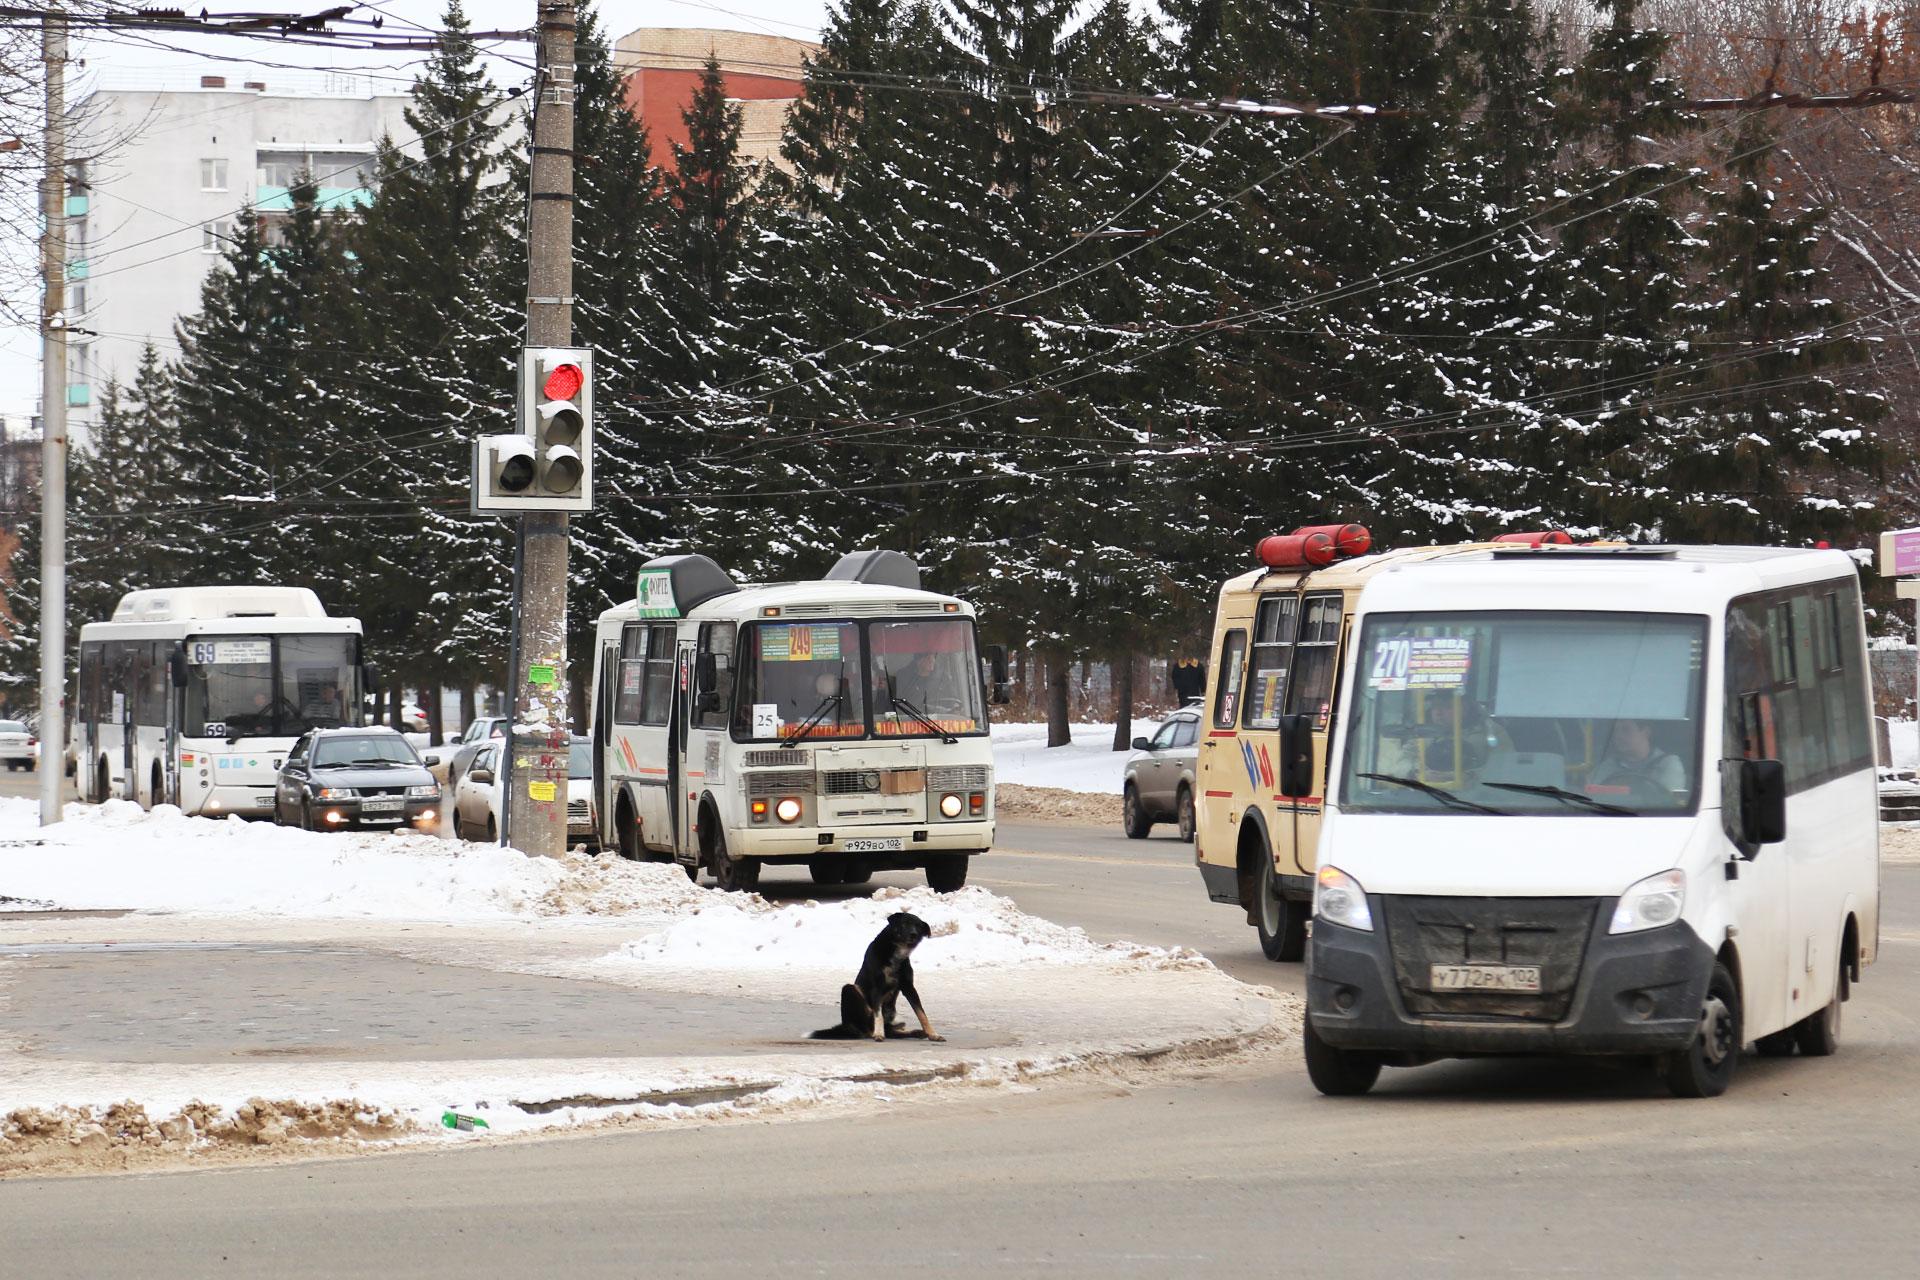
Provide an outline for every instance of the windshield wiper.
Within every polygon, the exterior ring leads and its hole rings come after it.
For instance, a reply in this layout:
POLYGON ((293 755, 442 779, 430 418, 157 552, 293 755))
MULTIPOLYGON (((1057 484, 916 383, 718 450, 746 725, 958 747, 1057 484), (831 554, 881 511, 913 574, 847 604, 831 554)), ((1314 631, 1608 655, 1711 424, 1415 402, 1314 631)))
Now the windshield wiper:
POLYGON ((1585 808, 1592 812, 1626 816, 1640 816, 1641 811, 1625 806, 1599 800, 1587 795, 1552 785, 1497 782, 1485 782, 1483 786, 1531 794, 1546 796, 1585 808))
MULTIPOLYGON (((780 746, 784 749, 791 749, 800 741, 809 736, 811 732, 823 719, 829 708, 836 708, 844 696, 840 691, 827 695, 811 715, 797 727, 791 735, 781 741, 780 746)), ((836 711, 836 725, 840 718, 836 711)))
POLYGON ((1378 773, 1364 772, 1357 775, 1362 778, 1404 786, 1432 796, 1448 806, 1462 810, 1502 816, 1510 816, 1507 811, 1466 799, 1447 789, 1414 778, 1378 773))
POLYGON ((888 691, 889 700, 896 711, 904 711, 931 733, 939 735, 945 744, 957 744, 957 738, 909 701, 901 698, 890 687, 888 691))

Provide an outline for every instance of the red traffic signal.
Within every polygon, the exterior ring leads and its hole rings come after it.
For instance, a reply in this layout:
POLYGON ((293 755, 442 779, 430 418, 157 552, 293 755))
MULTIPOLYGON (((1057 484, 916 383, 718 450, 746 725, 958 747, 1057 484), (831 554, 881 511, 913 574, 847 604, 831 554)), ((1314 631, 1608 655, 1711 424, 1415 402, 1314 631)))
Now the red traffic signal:
POLYGON ((551 400, 572 400, 584 384, 584 375, 579 365, 572 363, 562 363, 553 367, 547 374, 543 387, 544 398, 551 400))

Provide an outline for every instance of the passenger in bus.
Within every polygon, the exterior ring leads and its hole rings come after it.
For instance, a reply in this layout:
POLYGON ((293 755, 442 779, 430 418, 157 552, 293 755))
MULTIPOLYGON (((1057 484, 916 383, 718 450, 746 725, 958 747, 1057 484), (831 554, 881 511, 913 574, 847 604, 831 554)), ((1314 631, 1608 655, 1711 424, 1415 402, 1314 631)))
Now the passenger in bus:
POLYGON ((1678 756, 1660 749, 1654 744, 1652 727, 1647 721, 1635 719, 1618 719, 1612 725, 1609 750, 1595 767, 1588 780, 1589 788, 1627 789, 1637 780, 1671 793, 1681 793, 1687 790, 1686 770, 1678 756))
POLYGON ((336 684, 328 683, 319 687, 314 696, 303 705, 302 714, 309 723, 324 727, 338 727, 344 724, 342 703, 339 690, 336 684))
POLYGON ((1425 722, 1404 726, 1400 733, 1384 727, 1376 771, 1387 775, 1443 781, 1452 779, 1455 786, 1473 781, 1494 752, 1511 752, 1514 746, 1506 730, 1474 699, 1455 696, 1427 694, 1425 722), (1460 761, 1455 761, 1455 741, 1459 743, 1460 761), (1459 718, 1459 731, 1456 735, 1456 714, 1459 718))

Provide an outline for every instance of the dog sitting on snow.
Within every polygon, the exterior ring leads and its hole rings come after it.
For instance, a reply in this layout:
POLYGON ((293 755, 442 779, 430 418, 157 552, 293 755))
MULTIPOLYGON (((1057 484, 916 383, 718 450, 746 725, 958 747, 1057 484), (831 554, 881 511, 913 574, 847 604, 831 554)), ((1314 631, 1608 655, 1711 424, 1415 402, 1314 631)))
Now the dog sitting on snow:
POLYGON ((913 950, 932 933, 926 922, 911 913, 899 912, 889 916, 887 923, 868 947, 855 981, 842 987, 840 1024, 811 1033, 811 1039, 922 1038, 935 1042, 945 1039, 934 1031, 915 988, 910 957, 913 950), (920 1022, 919 1032, 905 1032, 903 1022, 893 1021, 898 997, 904 995, 920 1022))

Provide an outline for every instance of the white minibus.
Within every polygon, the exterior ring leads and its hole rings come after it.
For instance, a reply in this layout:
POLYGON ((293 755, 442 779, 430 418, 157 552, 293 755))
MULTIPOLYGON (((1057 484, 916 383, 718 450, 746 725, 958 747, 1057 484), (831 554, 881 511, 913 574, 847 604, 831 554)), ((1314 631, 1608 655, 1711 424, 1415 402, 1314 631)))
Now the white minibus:
MULTIPOLYGON (((599 843, 628 857, 678 861, 693 878, 704 868, 727 890, 753 890, 765 864, 805 866, 818 884, 856 885, 882 869, 924 869, 930 887, 946 893, 964 886, 971 857, 991 847, 994 830, 991 746, 973 608, 957 598, 923 590, 918 565, 897 551, 848 553, 820 580, 757 585, 739 584, 708 556, 682 555, 653 559, 639 570, 636 599, 603 612, 596 628, 592 717, 594 823, 599 843)), ((1004 699, 1005 651, 995 650, 995 700, 1004 699)))
MULTIPOLYGON (((1879 913, 1876 785, 1863 619, 1855 563, 1842 552, 1732 547, 1647 547, 1614 545, 1491 548, 1387 569, 1368 581, 1355 615, 1317 855, 1304 1040, 1308 1073, 1322 1093, 1357 1094, 1373 1086, 1382 1067, 1464 1056, 1552 1054, 1638 1056, 1654 1060, 1674 1094, 1696 1098, 1723 1093, 1750 1043, 1765 1055, 1833 1053, 1844 1003, 1877 951, 1879 913)), ((1312 791, 1311 754, 1282 747, 1281 790, 1312 791)))

